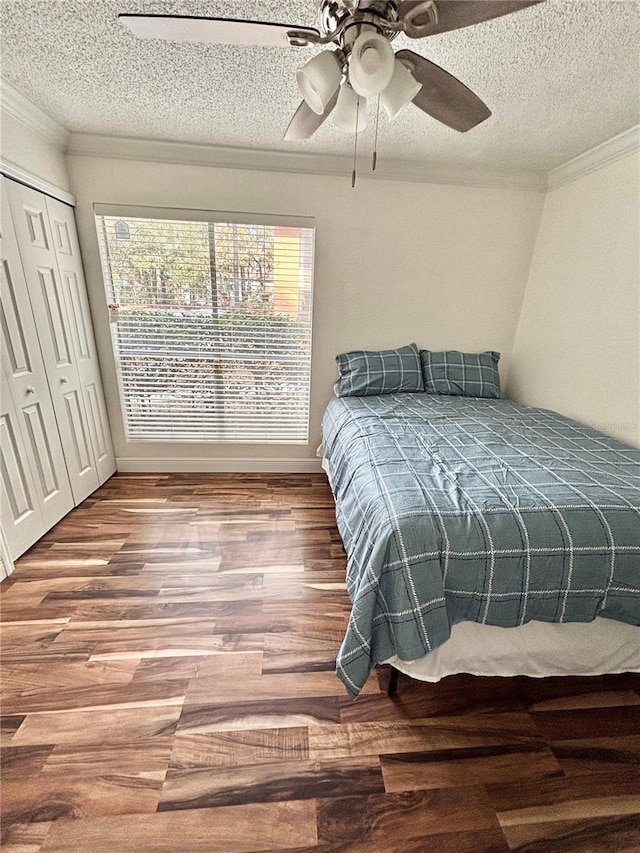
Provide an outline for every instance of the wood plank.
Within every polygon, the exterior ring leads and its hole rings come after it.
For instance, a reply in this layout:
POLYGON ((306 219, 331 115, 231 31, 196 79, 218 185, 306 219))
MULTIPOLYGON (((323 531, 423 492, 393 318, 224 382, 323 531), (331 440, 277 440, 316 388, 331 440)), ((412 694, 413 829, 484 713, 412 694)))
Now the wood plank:
POLYGON ((610 817, 599 816, 591 819, 528 823, 520 825, 502 827, 510 850, 524 851, 528 850, 552 853, 585 853, 604 851, 608 853, 635 853, 639 849, 638 840, 640 836, 640 815, 626 815, 610 817))
POLYGON ((15 823, 22 824, 43 820, 56 821, 60 819, 87 818, 109 815, 142 814, 156 812, 162 781, 122 775, 72 779, 61 777, 43 777, 19 781, 8 780, 3 783, 1 809, 3 828, 15 823))
POLYGON ((593 773, 598 773, 635 768, 640 775, 640 734, 627 736, 608 738, 571 739, 560 741, 550 741, 550 747, 566 775, 583 775, 593 773))
POLYGON ((387 793, 424 789, 462 786, 470 779, 476 784, 496 783, 510 780, 517 781, 562 775, 562 769, 557 759, 549 748, 531 745, 475 747, 415 753, 402 753, 379 756, 387 793))
POLYGON ((132 683, 154 681, 179 680, 187 679, 191 680, 203 675, 259 675, 262 671, 263 654, 259 651, 253 652, 223 652, 212 655, 192 655, 184 656, 180 655, 157 658, 144 657, 136 658, 139 662, 132 683))
POLYGON ((543 745, 542 739, 527 713, 489 715, 412 720, 404 723, 352 723, 335 726, 320 725, 309 729, 310 758, 318 760, 356 756, 428 751, 508 744, 543 745))
POLYGON ((19 693, 8 693, 3 698, 3 707, 9 714, 24 713, 31 715, 41 712, 65 711, 94 711, 133 708, 145 709, 171 705, 182 706, 188 681, 154 681, 110 685, 106 684, 75 688, 51 688, 26 690, 19 693))
POLYGON ((359 696, 356 702, 347 697, 342 700, 341 721, 346 722, 402 721, 441 715, 479 715, 523 711, 525 707, 519 691, 514 688, 513 679, 497 678, 484 678, 467 675, 459 675, 448 677, 437 684, 415 682, 400 674, 397 696, 391 698, 387 696, 388 673, 389 667, 378 667, 376 673, 383 692, 359 696))
POLYGON ((494 812, 482 787, 469 785, 465 787, 381 795, 356 796, 322 800, 318 802, 318 842, 336 845, 336 849, 360 851, 380 851, 393 850, 393 839, 398 838, 405 842, 412 842, 414 851, 436 849, 430 842, 430 836, 448 833, 471 832, 486 829, 494 832, 498 829, 494 812))
MULTIPOLYGON (((457 832, 449 832, 442 834, 429 834, 420 839, 411 837, 405 838, 397 833, 383 841, 375 839, 378 846, 374 847, 366 837, 344 843, 323 843, 309 847, 297 848, 290 853, 375 853, 422 853, 430 850, 436 853, 509 853, 509 848, 500 827, 486 829, 457 832)), ((276 853, 272 850, 260 850, 259 853, 276 853)))
POLYGON ((134 640, 125 634, 122 639, 118 638, 96 644, 90 656, 91 661, 125 660, 131 658, 151 658, 218 655, 219 654, 256 652, 262 654, 263 636, 259 634, 214 634, 190 636, 180 631, 173 631, 168 637, 161 639, 146 639, 134 640))
POLYGON ((126 684, 132 681, 138 666, 138 660, 93 662, 87 661, 71 662, 63 660, 59 663, 21 663, 5 667, 2 674, 2 691, 22 691, 38 689, 58 689, 107 684, 126 684))
MULTIPOLYGON (((185 633, 191 636, 203 635, 207 636, 214 633, 216 624, 214 619, 203 619, 195 616, 179 617, 165 617, 161 616, 137 619, 129 619, 119 618, 118 623, 118 637, 136 642, 149 636, 153 639, 185 633)), ((97 643, 113 640, 113 620, 81 620, 77 615, 65 625, 55 639, 58 644, 65 642, 76 642, 80 639, 97 643)))
POLYGON ((536 712, 531 715, 541 733, 547 738, 556 740, 561 739, 604 736, 603 737, 634 735, 640 731, 640 707, 636 705, 623 705, 625 706, 608 707, 582 708, 569 710, 536 712))
POLYGON ((217 704, 194 703, 184 705, 178 724, 178 734, 193 733, 204 733, 220 731, 251 729, 314 726, 329 723, 340 723, 340 707, 337 697, 303 697, 301 698, 277 698, 269 700, 249 700, 243 699, 217 704))
POLYGON ((308 736, 307 727, 270 728, 263 728, 240 731, 224 731, 201 734, 187 734, 180 732, 175 739, 170 765, 175 769, 186 770, 192 768, 235 766, 246 764, 268 763, 309 759, 308 736))
POLYGON ((528 708, 533 708, 537 705, 556 699, 567 699, 567 708, 580 706, 575 704, 577 697, 612 691, 629 690, 640 688, 640 673, 624 673, 626 674, 605 675, 596 677, 590 676, 580 676, 539 678, 522 678, 518 679, 519 686, 528 708))
MULTIPOLYGON (((47 601, 55 602, 63 601, 68 602, 111 599, 122 600, 130 600, 154 598, 158 596, 162 583, 156 580, 142 579, 138 576, 132 577, 113 577, 103 574, 99 578, 83 576, 79 577, 55 577, 37 580, 15 581, 9 590, 3 593, 3 605, 16 603, 32 605, 47 601)), ((96 550, 106 550, 104 545, 96 541, 96 550)))
MULTIPOLYGON (((87 777, 112 776, 148 779, 163 781, 167 771, 174 741, 171 735, 137 738, 133 742, 119 741, 78 746, 71 744, 60 744, 54 747, 46 747, 49 751, 42 767, 42 778, 74 779, 87 777)), ((25 747, 21 749, 36 749, 33 747, 25 747)))
POLYGON ((515 783, 504 783, 487 786, 488 794, 501 826, 514 826, 531 823, 547 823, 565 820, 571 821, 591 818, 640 814, 640 774, 634 769, 630 771, 606 772, 578 777, 562 777, 515 783))
POLYGON ((640 706, 640 695, 631 689, 626 690, 609 690, 600 692, 596 691, 546 699, 532 703, 527 707, 530 712, 575 710, 585 708, 602 708, 628 706, 640 706))
POLYGON ((25 780, 39 775, 46 761, 54 748, 53 745, 38 745, 36 746, 12 747, 8 746, 0 748, 0 761, 1 773, 3 782, 12 779, 25 780))
POLYGON ((378 759, 370 757, 331 762, 300 760, 287 762, 250 764, 217 768, 215 774, 208 768, 181 770, 169 769, 158 806, 159 811, 234 805, 256 802, 281 802, 331 796, 337 798, 358 794, 382 793, 385 789, 378 759))
MULTIPOLYGON (((190 685, 187 695, 186 704, 222 703, 238 699, 247 695, 263 700, 308 697, 344 696, 344 687, 333 672, 302 672, 294 676, 287 674, 266 674, 259 676, 249 676, 241 681, 232 677, 210 678, 198 679, 190 685)), ((365 686, 363 693, 378 692, 380 687, 371 679, 365 686)))
POLYGON ((315 844, 317 839, 315 801, 299 801, 293 802, 256 804, 208 809, 174 811, 148 815, 112 817, 91 820, 59 822, 52 828, 41 849, 43 853, 116 853, 213 853, 250 853, 256 849, 256 841, 275 851, 315 844))
POLYGON ((3 746, 12 743, 14 737, 26 718, 25 714, 7 715, 3 714, 0 718, 0 745, 3 746))
POLYGON ((29 655, 44 649, 50 646, 63 629, 66 623, 59 620, 44 620, 37 622, 21 622, 17 624, 11 624, 3 623, 0 627, 0 644, 3 654, 3 661, 13 660, 22 651, 26 651, 29 655))
POLYGON ((101 711, 76 711, 29 714, 12 738, 11 745, 60 744, 87 744, 108 743, 116 741, 130 741, 137 738, 153 736, 165 736, 174 733, 182 708, 182 701, 178 699, 173 703, 157 707, 150 707, 101 711))
MULTIPOLYGON (((177 603, 154 599, 143 603, 129 604, 118 601, 90 603, 81 603, 74 608, 71 623, 99 620, 112 623, 122 620, 141 620, 161 618, 213 619, 217 625, 222 617, 227 617, 232 620, 243 616, 250 617, 261 614, 262 606, 260 600, 248 601, 208 602, 192 601, 177 603)), ((229 627, 223 627, 221 631, 228 631, 229 627)), ((112 625, 112 630, 118 627, 112 625)))
POLYGON ((42 844, 54 823, 42 820, 37 822, 21 823, 14 823, 3 826, 1 836, 3 853, 39 853, 42 844))
POLYGON ((297 632, 278 632, 265 635, 263 673, 289 673, 321 671, 335 672, 336 658, 341 644, 341 639, 318 637, 297 632))

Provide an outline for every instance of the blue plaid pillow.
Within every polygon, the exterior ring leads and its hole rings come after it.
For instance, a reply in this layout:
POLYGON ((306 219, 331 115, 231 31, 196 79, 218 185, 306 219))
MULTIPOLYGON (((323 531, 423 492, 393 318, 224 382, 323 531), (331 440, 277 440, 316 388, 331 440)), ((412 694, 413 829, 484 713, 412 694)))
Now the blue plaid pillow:
POLYGON ((462 396, 494 398, 502 398, 498 368, 500 353, 492 351, 477 353, 466 353, 455 351, 434 352, 421 349, 420 354, 424 383, 424 390, 429 393, 462 396))
POLYGON ((413 343, 407 346, 392 350, 370 351, 358 350, 340 354, 336 358, 340 375, 335 389, 338 397, 378 395, 401 392, 420 392, 424 390, 419 351, 416 345, 413 343))

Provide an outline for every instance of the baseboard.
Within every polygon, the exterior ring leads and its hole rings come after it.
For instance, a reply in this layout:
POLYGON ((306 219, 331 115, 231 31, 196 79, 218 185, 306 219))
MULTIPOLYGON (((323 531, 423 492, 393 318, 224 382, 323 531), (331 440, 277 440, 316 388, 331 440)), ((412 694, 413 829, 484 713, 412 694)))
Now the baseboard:
POLYGON ((286 458, 218 458, 168 457, 120 457, 116 459, 117 471, 124 473, 280 473, 322 473, 321 459, 317 458, 290 459, 286 458))

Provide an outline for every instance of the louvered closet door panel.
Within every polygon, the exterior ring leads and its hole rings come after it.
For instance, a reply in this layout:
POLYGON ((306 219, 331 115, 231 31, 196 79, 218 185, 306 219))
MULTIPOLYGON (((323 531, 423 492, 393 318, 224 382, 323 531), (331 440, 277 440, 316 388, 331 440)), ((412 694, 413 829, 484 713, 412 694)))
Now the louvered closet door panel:
POLYGON ((65 295, 58 268, 44 196, 40 193, 8 180, 7 189, 27 286, 47 375, 74 500, 77 505, 100 485, 93 456, 89 424, 84 405, 83 394, 75 354, 65 295))
POLYGON ((92 447, 100 484, 115 472, 115 462, 94 339, 91 319, 73 209, 63 203, 46 197, 46 204, 61 281, 68 310, 71 340, 79 375, 85 410, 87 416, 92 447))
POLYGON ((1 356, 3 379, 2 390, 3 438, 8 456, 3 469, 5 497, 3 516, 8 506, 12 508, 6 529, 13 557, 17 556, 16 547, 27 547, 68 512, 74 504, 42 357, 37 341, 37 334, 6 195, 3 191, 0 243, 0 323, 2 330, 2 349, 1 356), (31 514, 24 515, 24 508, 18 512, 17 493, 27 496, 39 507, 37 514, 32 506, 31 514), (14 457, 18 450, 25 453, 19 464, 15 457, 11 465, 16 476, 15 487, 9 476, 9 456, 14 457), (16 540, 12 535, 11 530, 16 524, 32 531, 16 540), (38 533, 34 526, 36 514, 43 519, 38 533), (19 485, 25 478, 30 484, 29 489, 19 485), (7 495, 17 489, 11 500, 7 495))

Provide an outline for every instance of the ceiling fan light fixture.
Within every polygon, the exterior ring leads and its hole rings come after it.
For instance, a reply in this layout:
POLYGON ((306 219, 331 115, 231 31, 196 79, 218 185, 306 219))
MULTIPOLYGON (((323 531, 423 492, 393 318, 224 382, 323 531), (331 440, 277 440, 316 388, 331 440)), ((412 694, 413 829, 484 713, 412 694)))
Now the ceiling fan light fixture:
POLYGON ((332 119, 335 126, 344 131, 350 133, 362 133, 367 127, 366 100, 358 95, 349 83, 345 81, 342 85, 339 92, 336 106, 332 114, 332 119))
POLYGON ((386 112, 391 123, 413 99, 423 86, 413 76, 409 70, 400 60, 396 58, 393 76, 389 84, 380 95, 381 102, 386 112))
POLYGON ((323 113, 339 85, 342 77, 342 66, 335 53, 328 50, 314 56, 303 66, 296 71, 296 77, 299 88, 304 99, 312 111, 319 115, 323 113))
POLYGON ((380 94, 390 83, 394 73, 394 53, 388 40, 381 35, 375 32, 366 31, 361 33, 355 41, 349 59, 349 80, 355 92, 364 97, 370 97, 380 94))

